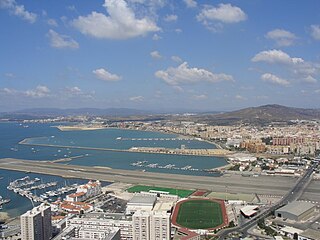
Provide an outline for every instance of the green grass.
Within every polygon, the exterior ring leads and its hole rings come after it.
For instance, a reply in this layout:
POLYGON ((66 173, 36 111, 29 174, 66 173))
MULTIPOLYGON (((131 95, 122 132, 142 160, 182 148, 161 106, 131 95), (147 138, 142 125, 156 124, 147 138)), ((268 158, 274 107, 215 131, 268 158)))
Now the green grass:
POLYGON ((126 190, 131 193, 144 191, 147 192, 151 190, 162 191, 169 192, 169 194, 178 195, 178 196, 183 198, 188 196, 194 192, 193 190, 176 189, 172 188, 158 187, 141 185, 138 185, 131 187, 126 190))
POLYGON ((214 228, 222 224, 224 221, 221 207, 219 203, 208 200, 190 200, 192 201, 183 202, 180 206, 177 218, 177 223, 182 226, 187 228, 194 229, 203 229, 214 228))

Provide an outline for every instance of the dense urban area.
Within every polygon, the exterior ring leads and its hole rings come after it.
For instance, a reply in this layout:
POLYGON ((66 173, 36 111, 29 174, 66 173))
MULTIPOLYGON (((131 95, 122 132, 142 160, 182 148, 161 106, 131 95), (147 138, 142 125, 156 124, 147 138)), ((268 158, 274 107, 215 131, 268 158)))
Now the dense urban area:
MULTIPOLYGON (((182 184, 171 185, 160 180, 158 185, 150 180, 120 180, 100 177, 104 171, 107 176, 109 171, 103 170, 90 173, 90 168, 77 170, 76 166, 66 166, 65 171, 74 172, 75 177, 80 176, 82 171, 88 182, 82 185, 76 184, 45 192, 40 196, 34 196, 30 190, 47 187, 56 184, 52 182, 41 185, 37 180, 27 177, 10 182, 7 188, 35 202, 35 207, 18 218, 3 222, 1 226, 2 239, 88 239, 184 239, 233 239, 237 238, 250 239, 284 239, 315 240, 320 238, 319 185, 320 177, 317 157, 320 153, 319 122, 315 120, 293 120, 288 123, 272 122, 266 125, 240 124, 224 126, 184 120, 130 120, 112 121, 99 117, 80 116, 25 120, 22 124, 62 122, 56 127, 62 131, 85 131, 114 128, 171 133, 177 134, 178 138, 205 141, 215 144, 215 149, 189 149, 184 146, 174 149, 151 147, 132 148, 127 151, 163 154, 213 156, 224 156, 229 164, 219 168, 206 170, 222 174, 217 178, 226 184, 196 187, 197 179, 189 188, 182 184), (101 180, 115 180, 111 185, 102 186, 101 180), (51 202, 51 196, 65 196, 51 202), (235 188, 240 183, 244 184, 244 188, 235 188)), ((0 168, 43 173, 40 163, 34 163, 37 170, 13 167, 24 164, 13 159, 1 159, 0 168)), ((52 163, 52 169, 60 168, 58 163, 52 163)), ((145 162, 141 161, 134 164, 145 166, 145 162)), ((158 176, 150 172, 150 179, 158 176)), ((185 176, 186 181, 192 177, 185 176)), ((170 165, 163 168, 174 168, 170 165)), ((6 203, 4 198, 1 205, 6 203)), ((121 141, 120 137, 114 141, 121 141)))

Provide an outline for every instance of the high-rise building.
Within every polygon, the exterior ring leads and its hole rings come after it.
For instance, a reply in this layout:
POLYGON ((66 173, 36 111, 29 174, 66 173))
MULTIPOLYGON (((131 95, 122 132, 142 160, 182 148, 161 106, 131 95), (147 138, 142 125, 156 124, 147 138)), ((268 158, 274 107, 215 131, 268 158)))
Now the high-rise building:
POLYGON ((133 239, 138 240, 149 240, 150 238, 150 222, 151 216, 150 212, 144 211, 139 211, 141 210, 137 211, 133 214, 132 223, 133 221, 133 239))
POLYGON ((45 206, 47 205, 42 204, 23 214, 20 219, 21 223, 21 238, 24 240, 48 240, 51 238, 52 234, 51 211, 51 210, 50 206, 45 206))
POLYGON ((136 211, 133 215, 132 222, 133 220, 133 234, 134 240, 163 240, 170 239, 171 235, 171 230, 170 213, 163 211, 136 211))
POLYGON ((150 239, 155 240, 163 240, 170 239, 171 237, 171 228, 170 213, 168 213, 164 211, 158 212, 153 212, 151 216, 150 233, 150 239))

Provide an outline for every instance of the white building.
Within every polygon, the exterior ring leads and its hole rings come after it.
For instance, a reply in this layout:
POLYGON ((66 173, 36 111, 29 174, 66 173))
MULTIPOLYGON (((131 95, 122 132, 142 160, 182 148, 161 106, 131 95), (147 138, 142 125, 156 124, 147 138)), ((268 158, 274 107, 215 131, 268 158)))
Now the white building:
POLYGON ((161 240, 170 239, 171 235, 171 224, 170 213, 168 213, 163 211, 161 212, 153 212, 152 216, 151 214, 151 219, 150 230, 151 228, 150 235, 150 240, 161 240))
POLYGON ((94 182, 93 181, 89 181, 87 184, 81 185, 77 188, 77 192, 85 192, 88 199, 89 198, 95 196, 101 193, 101 184, 99 180, 98 180, 94 182))
POLYGON ((151 216, 150 212, 137 210, 139 211, 137 211, 135 212, 132 219, 133 225, 133 239, 136 240, 150 240, 150 224, 151 216))
POLYGON ((20 217, 21 225, 21 238, 24 240, 47 240, 51 238, 52 234, 51 211, 51 210, 50 206, 47 206, 43 204, 33 209, 29 211, 28 211, 20 217))
POLYGON ((82 217, 76 217, 68 220, 67 222, 67 226, 70 227, 77 227, 81 226, 86 229, 94 232, 95 231, 108 231, 108 230, 116 227, 120 229, 120 235, 122 240, 133 240, 132 221, 132 217, 130 216, 126 216, 122 214, 105 214, 101 213, 97 214, 93 213, 89 213, 82 217))
POLYGON ((105 239, 112 240, 120 240, 120 229, 118 228, 110 228, 106 230, 97 229, 97 230, 90 229, 82 227, 80 227, 75 231, 75 235, 76 239, 90 239, 107 240, 105 239))
POLYGON ((94 182, 93 181, 89 181, 87 184, 81 185, 78 187, 76 193, 71 194, 66 196, 66 200, 68 201, 75 202, 85 201, 87 199, 98 195, 101 194, 102 190, 101 189, 101 184, 98 180, 94 182))
MULTIPOLYGON (((138 210, 131 216, 120 214, 88 213, 81 217, 75 217, 67 220, 67 227, 72 227, 79 228, 80 225, 84 229, 81 236, 85 236, 85 234, 92 236, 91 234, 97 236, 101 233, 108 231, 111 229, 118 228, 120 229, 120 234, 121 240, 165 240, 170 239, 171 235, 171 228, 170 213, 163 211, 144 211, 138 210)), ((80 236, 80 231, 77 236, 81 237, 80 236)))

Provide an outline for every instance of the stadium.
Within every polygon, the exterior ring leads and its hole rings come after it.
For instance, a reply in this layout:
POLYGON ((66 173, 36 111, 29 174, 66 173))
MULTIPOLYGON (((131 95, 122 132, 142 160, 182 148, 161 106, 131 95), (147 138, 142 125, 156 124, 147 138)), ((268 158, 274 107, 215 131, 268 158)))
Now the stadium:
POLYGON ((189 229, 201 229, 211 231, 222 228, 228 225, 228 219, 224 202, 223 200, 212 199, 208 198, 190 198, 178 202, 175 207, 172 216, 172 223, 175 227, 179 228, 183 227, 189 229))

